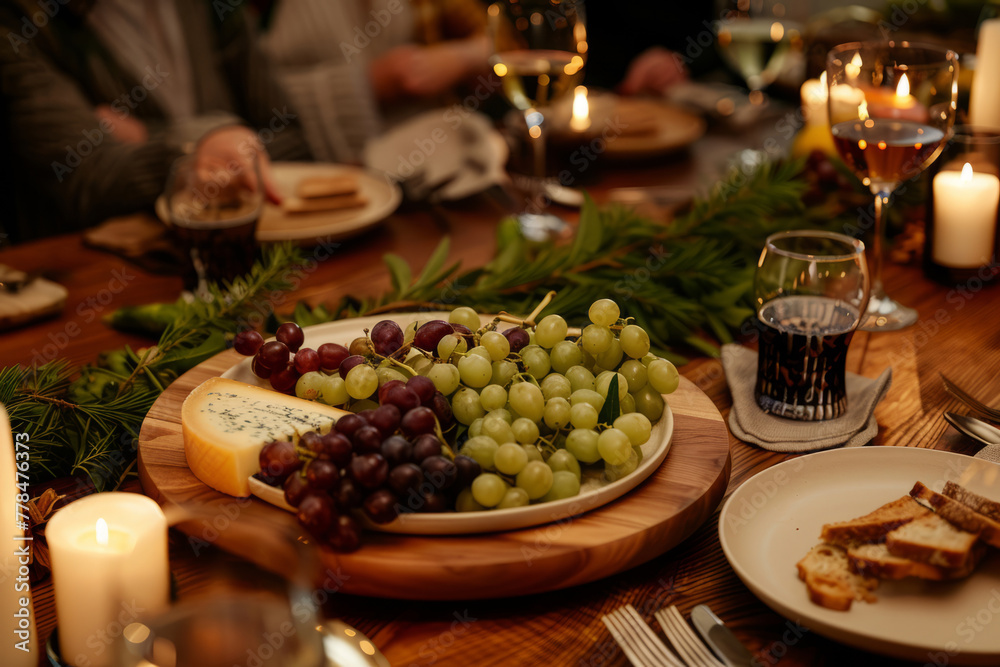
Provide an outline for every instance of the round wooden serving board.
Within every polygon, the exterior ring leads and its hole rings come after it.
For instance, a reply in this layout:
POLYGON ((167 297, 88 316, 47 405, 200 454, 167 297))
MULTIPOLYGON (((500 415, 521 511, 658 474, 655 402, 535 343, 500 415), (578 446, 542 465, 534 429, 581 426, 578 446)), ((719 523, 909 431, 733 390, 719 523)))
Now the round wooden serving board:
MULTIPOLYGON (((646 481, 614 502, 571 518, 530 528, 505 532, 456 536, 419 536, 366 532, 360 550, 346 555, 323 548, 321 557, 328 572, 336 573, 340 592, 397 599, 446 600, 507 597, 558 589, 588 582, 637 566, 673 548, 705 521, 719 505, 728 483, 731 465, 727 427, 711 400, 683 376, 678 390, 668 397, 674 420, 673 441, 665 462, 646 481)), ((194 538, 213 543, 272 570, 280 564, 269 561, 262 548, 226 528, 244 517, 295 527, 295 516, 262 501, 229 497, 203 484, 187 469, 180 422, 181 404, 190 391, 210 377, 219 375, 243 358, 231 349, 212 358, 174 381, 152 406, 141 428, 138 457, 140 478, 144 491, 162 505, 196 506, 203 515, 200 528, 185 528, 194 538)))

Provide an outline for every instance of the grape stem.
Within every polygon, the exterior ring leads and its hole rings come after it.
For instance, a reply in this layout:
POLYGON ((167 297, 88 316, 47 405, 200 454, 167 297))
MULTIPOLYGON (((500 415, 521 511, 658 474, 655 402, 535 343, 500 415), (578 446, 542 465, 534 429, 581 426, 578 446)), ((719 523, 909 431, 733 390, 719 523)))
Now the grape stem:
POLYGON ((498 314, 497 319, 506 322, 520 325, 523 327, 535 327, 536 323, 534 318, 546 307, 557 294, 555 291, 549 291, 543 298, 533 311, 524 319, 514 317, 503 311, 498 314))

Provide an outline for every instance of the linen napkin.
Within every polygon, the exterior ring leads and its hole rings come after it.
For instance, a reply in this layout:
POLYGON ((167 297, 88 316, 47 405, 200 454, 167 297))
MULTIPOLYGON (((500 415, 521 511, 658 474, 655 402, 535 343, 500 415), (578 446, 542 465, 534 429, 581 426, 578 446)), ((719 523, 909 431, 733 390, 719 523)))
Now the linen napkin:
POLYGON ((995 463, 1000 464, 1000 444, 992 444, 986 446, 975 455, 975 458, 981 459, 995 463))
POLYGON ((754 395, 757 367, 757 352, 737 344, 725 344, 722 349, 721 357, 733 403, 729 418, 730 429, 738 438, 772 451, 785 452, 802 452, 826 449, 840 446, 855 447, 868 443, 878 432, 878 425, 874 415, 874 408, 884 396, 891 383, 891 368, 887 368, 876 380, 850 373, 846 374, 848 410, 838 418, 822 421, 799 421, 776 416, 765 412, 757 405, 754 395))

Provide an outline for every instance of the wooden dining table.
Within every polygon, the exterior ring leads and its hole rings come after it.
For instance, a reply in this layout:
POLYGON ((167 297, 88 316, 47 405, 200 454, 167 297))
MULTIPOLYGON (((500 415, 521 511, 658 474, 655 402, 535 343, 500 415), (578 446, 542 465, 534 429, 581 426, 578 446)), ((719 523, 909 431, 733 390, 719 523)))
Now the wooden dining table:
MULTIPOLYGON (((692 534, 670 550, 636 566, 578 586, 509 598, 438 601, 398 600, 333 593, 322 611, 360 628, 396 666, 465 665, 621 665, 629 663, 601 621, 601 616, 629 602, 650 621, 655 610, 673 603, 687 616, 693 606, 707 603, 752 652, 758 665, 920 665, 930 661, 909 662, 869 653, 826 638, 771 610, 747 588, 731 567, 720 546, 718 506, 692 534)), ((942 386, 941 371, 987 402, 1000 403, 1000 321, 997 316, 999 288, 975 281, 952 287, 927 280, 919 265, 888 263, 883 270, 887 292, 919 312, 918 324, 895 332, 857 332, 849 350, 849 370, 872 379, 891 366, 892 386, 874 411, 880 428, 868 447, 928 448, 973 455, 980 445, 949 427, 942 413, 963 408, 942 386)), ((38 270, 70 291, 62 314, 0 335, 0 366, 65 359, 74 364, 94 363, 103 350, 149 345, 151 339, 110 329, 100 319, 120 306, 175 300, 182 287, 179 276, 150 273, 135 262, 86 245, 78 232, 8 247, 0 252, 0 262, 31 272, 38 270)), ((381 256, 388 251, 402 256, 418 271, 445 232, 451 237, 450 256, 468 268, 486 263, 494 251, 496 222, 506 212, 496 200, 480 195, 432 211, 418 207, 401 210, 362 235, 324 245, 324 258, 279 308, 289 309, 298 301, 331 304, 344 295, 376 295, 390 286, 381 256)), ((685 151, 637 162, 603 163, 588 187, 600 204, 615 194, 617 188, 665 186, 704 192, 737 146, 759 148, 774 123, 755 133, 711 132, 685 151)), ((800 454, 773 453, 728 434, 731 469, 723 500, 756 474, 800 454)), ((720 359, 701 355, 679 368, 727 420, 733 403, 720 359)), ((206 583, 183 534, 172 532, 171 565, 181 599, 206 583)), ((47 639, 56 623, 51 579, 43 579, 33 589, 38 639, 47 639)), ((69 480, 58 480, 54 487, 77 495, 87 490, 69 480)), ((135 479, 126 482, 125 490, 143 492, 135 479)), ((558 213, 573 221, 574 210, 558 208, 558 213)))

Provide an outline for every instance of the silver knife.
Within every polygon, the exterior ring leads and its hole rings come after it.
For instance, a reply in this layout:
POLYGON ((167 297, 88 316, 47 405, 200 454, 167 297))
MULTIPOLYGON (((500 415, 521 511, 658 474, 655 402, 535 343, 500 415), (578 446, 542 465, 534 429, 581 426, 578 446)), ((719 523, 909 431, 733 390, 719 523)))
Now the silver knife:
POLYGON ((1000 444, 1000 430, 982 420, 966 415, 960 415, 956 413, 948 412, 944 412, 945 419, 950 423, 959 431, 970 437, 988 445, 993 444, 1000 444))
POLYGON ((748 667, 752 665, 753 655, 735 636, 712 611, 707 605, 698 605, 692 609, 690 617, 693 624, 699 633, 720 660, 729 667, 748 667))

